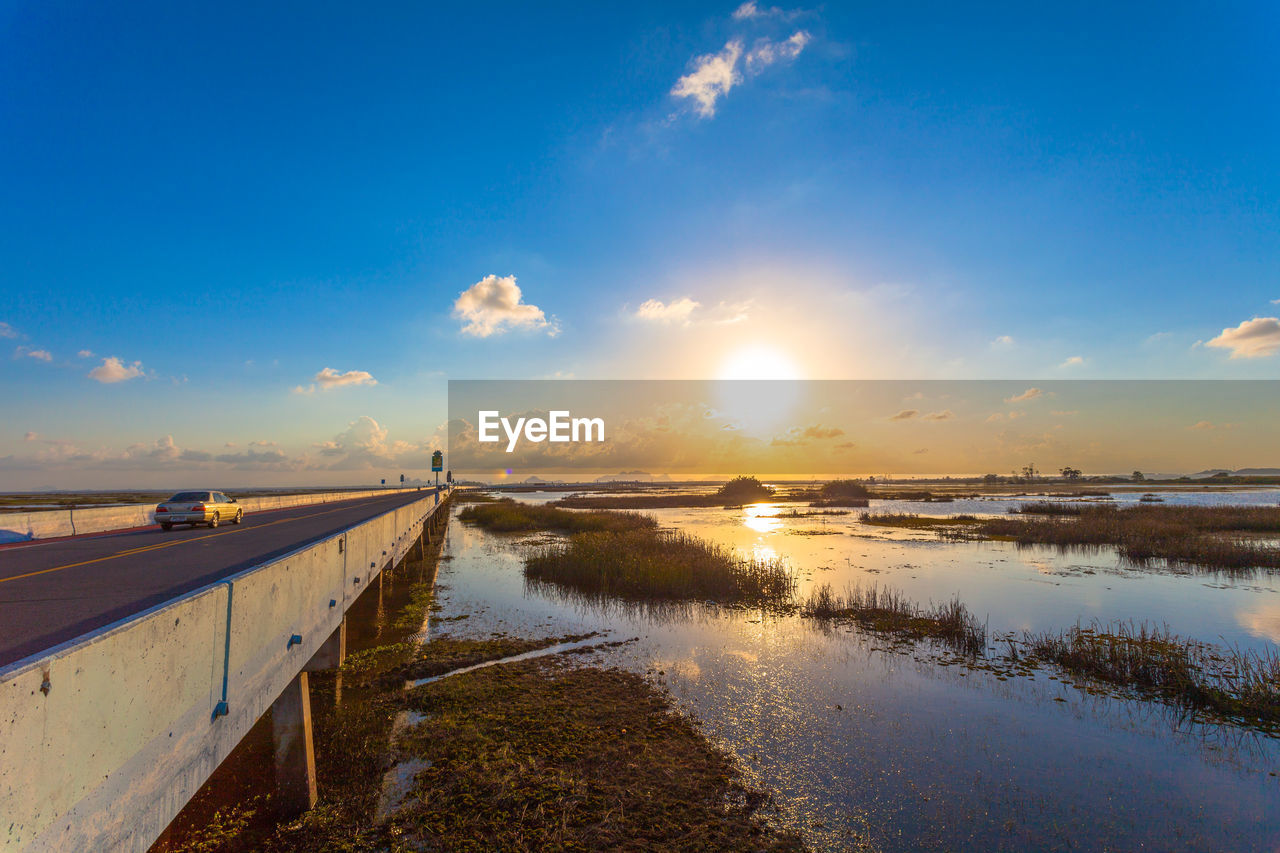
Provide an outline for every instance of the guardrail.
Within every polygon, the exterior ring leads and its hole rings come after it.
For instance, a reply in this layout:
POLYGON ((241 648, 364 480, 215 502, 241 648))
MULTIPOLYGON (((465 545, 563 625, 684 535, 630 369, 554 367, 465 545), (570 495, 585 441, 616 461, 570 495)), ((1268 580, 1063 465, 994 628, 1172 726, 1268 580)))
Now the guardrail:
POLYGON ((5 850, 44 851, 95 850, 145 851, 267 709, 301 678, 303 714, 309 722, 305 674, 308 662, 341 635, 346 610, 384 568, 398 564, 415 544, 449 493, 431 490, 418 500, 286 555, 160 605, 122 621, 0 669, 0 845, 5 850))
MULTIPOLYGON (((102 507, 92 507, 10 513, 0 513, 0 543, 67 536, 147 526, 155 523, 154 511, 157 503, 102 507)), ((251 497, 238 501, 246 513, 274 509, 279 509, 414 491, 420 489, 380 489, 372 490, 251 497)), ((422 487, 422 492, 435 487, 422 487)))

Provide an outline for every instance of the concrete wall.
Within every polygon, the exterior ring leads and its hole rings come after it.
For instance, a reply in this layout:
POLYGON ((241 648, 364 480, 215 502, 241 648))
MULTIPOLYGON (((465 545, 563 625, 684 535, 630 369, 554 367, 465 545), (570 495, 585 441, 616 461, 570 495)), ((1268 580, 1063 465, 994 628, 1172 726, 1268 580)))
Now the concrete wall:
MULTIPOLYGON (((157 504, 136 504, 113 507, 90 507, 79 509, 46 510, 20 513, 0 513, 0 543, 119 530, 155 524, 154 510, 157 504)), ((411 491, 417 489, 379 489, 347 492, 334 492, 245 498, 239 502, 246 514, 261 511, 364 498, 411 491)))
POLYGON ((0 670, 0 849, 30 851, 105 850, 145 851, 339 625, 348 607, 385 566, 405 555, 440 502, 438 494, 424 491, 423 499, 370 520, 317 543, 0 670))

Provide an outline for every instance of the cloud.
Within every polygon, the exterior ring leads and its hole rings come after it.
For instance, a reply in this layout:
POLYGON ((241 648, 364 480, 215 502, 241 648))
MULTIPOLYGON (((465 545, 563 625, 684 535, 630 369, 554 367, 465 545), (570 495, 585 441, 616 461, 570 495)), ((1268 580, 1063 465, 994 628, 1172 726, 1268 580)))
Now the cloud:
POLYGON ((367 371, 351 370, 341 373, 331 367, 325 367, 313 377, 313 382, 322 390, 329 390, 347 386, 376 385, 377 381, 367 371))
POLYGON ((1036 387, 1032 387, 1021 393, 1005 399, 1005 403, 1015 403, 1027 401, 1039 397, 1043 394, 1042 390, 1036 387))
POLYGON ((11 325, 6 322, 0 322, 0 338, 15 339, 19 338, 19 334, 11 325))
POLYGON ((1273 304, 1280 305, 1280 299, 1274 299, 1270 301, 1272 305, 1273 304))
POLYGON ((1195 431, 1207 431, 1216 429, 1216 426, 1211 422, 1203 420, 1187 427, 1188 430, 1195 431))
POLYGON ((915 409, 904 409, 890 417, 889 420, 894 421, 906 420, 914 418, 919 415, 919 411, 915 409))
POLYGON ((1013 337, 1008 335, 1000 335, 991 342, 991 347, 1009 347, 1014 345, 1015 341, 1013 337))
POLYGON ((706 307, 688 296, 665 303, 656 299, 648 299, 630 314, 635 319, 647 322, 684 327, 696 325, 731 325, 749 319, 753 301, 731 302, 722 301, 711 307, 706 307))
POLYGON ((827 427, 820 424, 814 424, 802 429, 797 427, 789 429, 786 434, 773 438, 770 446, 803 446, 814 440, 826 440, 840 437, 845 434, 843 430, 837 427, 827 427))
POLYGON ((697 57, 693 60, 694 68, 691 72, 679 78, 670 94, 678 98, 691 98, 697 102, 696 112, 702 118, 714 117, 717 100, 728 93, 733 86, 741 82, 742 77, 735 69, 744 49, 741 40, 731 40, 718 54, 708 54, 697 57))
POLYGON ((78 351, 77 356, 80 358, 92 358, 95 354, 91 350, 83 349, 78 351))
POLYGON ((701 306, 688 296, 665 303, 656 299, 648 299, 638 307, 634 314, 637 319, 664 324, 689 326, 692 313, 701 306))
POLYGON ((136 361, 126 366, 118 357, 104 357, 102 364, 90 371, 88 376, 104 384, 111 384, 129 380, 143 375, 142 362, 136 361))
POLYGON ((1062 362, 1059 366, 1061 368, 1066 368, 1084 365, 1085 359, 1080 356, 1071 356, 1062 362))
POLYGON ((21 346, 15 350, 14 358, 24 357, 49 362, 53 360, 51 353, 43 349, 33 349, 21 346))
POLYGON ((954 413, 949 409, 947 410, 931 412, 922 416, 922 420, 939 421, 944 421, 954 419, 954 413))
POLYGON ((27 431, 24 436, 23 440, 28 442, 35 441, 39 439, 39 434, 33 431, 27 431))
POLYGON ((732 14, 732 19, 736 21, 747 21, 768 18, 779 18, 785 20, 790 20, 806 13, 801 9, 789 11, 776 7, 760 8, 754 0, 749 0, 740 5, 732 14))
MULTIPOLYGON (((743 38, 737 37, 730 39, 719 52, 696 56, 691 62, 692 69, 678 80, 669 93, 676 98, 686 98, 694 102, 693 109, 700 118, 710 118, 715 115, 717 102, 748 77, 754 77, 775 63, 796 58, 812 40, 810 32, 799 30, 784 40, 774 41, 768 38, 756 39, 749 50, 745 50, 743 38)), ((776 16, 788 19, 796 14, 773 8, 762 10, 752 1, 741 5, 732 15, 734 20, 740 22, 768 16, 776 16)))
POLYGON ((472 336, 484 338, 515 328, 534 330, 545 329, 552 338, 560 332, 554 317, 549 321, 542 310, 534 305, 522 302, 522 294, 514 275, 500 277, 495 275, 489 275, 460 294, 454 305, 454 315, 466 322, 461 333, 472 336))
POLYGON ((760 73, 765 68, 777 61, 793 59, 799 55, 812 38, 807 31, 798 31, 784 41, 774 43, 766 39, 759 40, 746 55, 745 65, 748 74, 754 75, 760 73))
POLYGON ((1280 351, 1280 319, 1273 317, 1255 317, 1250 320, 1242 322, 1235 328, 1227 328, 1217 337, 1207 342, 1206 346, 1231 350, 1230 359, 1267 357, 1280 351))

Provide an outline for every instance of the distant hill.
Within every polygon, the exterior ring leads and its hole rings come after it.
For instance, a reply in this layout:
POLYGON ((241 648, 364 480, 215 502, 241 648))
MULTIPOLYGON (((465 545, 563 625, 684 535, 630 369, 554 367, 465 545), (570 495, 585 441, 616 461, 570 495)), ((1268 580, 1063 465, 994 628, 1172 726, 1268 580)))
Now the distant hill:
POLYGON ((634 471, 624 471, 614 475, 603 475, 596 478, 595 482, 669 482, 672 478, 667 474, 654 475, 644 471, 636 470, 634 471))
POLYGON ((1193 479, 1203 479, 1217 476, 1250 477, 1275 477, 1280 476, 1280 468, 1244 468, 1235 470, 1223 469, 1211 469, 1202 471, 1189 475, 1193 479))

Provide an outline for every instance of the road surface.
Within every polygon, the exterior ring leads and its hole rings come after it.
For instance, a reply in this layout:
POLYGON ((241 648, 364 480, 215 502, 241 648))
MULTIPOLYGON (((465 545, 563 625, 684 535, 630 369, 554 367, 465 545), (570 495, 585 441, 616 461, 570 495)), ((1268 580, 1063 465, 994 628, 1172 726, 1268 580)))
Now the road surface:
POLYGON ((10 663, 326 537, 429 494, 422 491, 249 514, 240 525, 225 524, 216 529, 180 527, 165 533, 157 527, 0 546, 0 667, 10 663))

